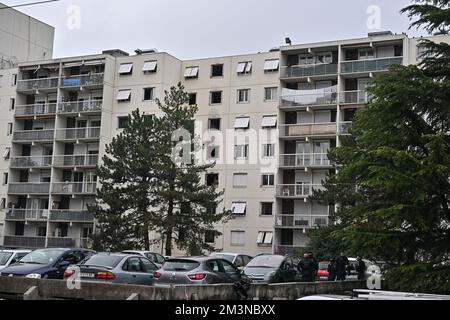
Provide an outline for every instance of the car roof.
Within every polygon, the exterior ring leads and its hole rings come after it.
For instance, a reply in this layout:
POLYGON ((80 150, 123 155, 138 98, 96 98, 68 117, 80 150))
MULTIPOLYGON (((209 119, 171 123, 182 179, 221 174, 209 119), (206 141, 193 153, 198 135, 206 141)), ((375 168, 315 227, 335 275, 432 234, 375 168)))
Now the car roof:
POLYGON ((124 250, 120 252, 123 253, 148 253, 157 254, 161 255, 159 253, 151 251, 143 250, 124 250))
POLYGON ((17 253, 28 253, 32 251, 33 250, 25 249, 0 249, 0 252, 17 253))

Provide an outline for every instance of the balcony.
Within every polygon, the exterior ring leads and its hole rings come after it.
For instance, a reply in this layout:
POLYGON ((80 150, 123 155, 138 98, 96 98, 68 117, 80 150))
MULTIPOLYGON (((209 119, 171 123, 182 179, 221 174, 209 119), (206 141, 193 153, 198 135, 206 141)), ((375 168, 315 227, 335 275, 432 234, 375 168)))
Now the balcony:
POLYGON ((90 140, 98 140, 100 137, 100 132, 101 128, 99 127, 92 127, 88 128, 85 127, 81 128, 56 129, 56 140, 67 141, 90 140))
POLYGON ((36 195, 43 194, 41 195, 49 194, 50 187, 50 183, 40 182, 41 183, 26 182, 24 183, 9 183, 8 186, 8 193, 13 194, 27 195, 34 194, 38 194, 36 195))
POLYGON ((53 183, 51 192, 54 194, 66 194, 73 195, 71 194, 88 195, 95 195, 96 193, 96 182, 61 182, 59 183, 53 183))
POLYGON ((41 248, 45 247, 45 242, 46 238, 44 237, 37 237, 15 236, 4 236, 4 244, 2 244, 6 247, 21 248, 41 248))
POLYGON ((302 154, 288 154, 280 155, 279 164, 279 168, 304 168, 315 167, 319 168, 326 167, 332 167, 331 162, 328 158, 328 153, 304 153, 302 154))
POLYGON ((88 113, 92 113, 99 112, 102 110, 103 102, 102 100, 92 100, 88 101, 80 101, 66 102, 62 102, 58 104, 57 113, 60 114, 71 114, 88 113))
POLYGON ((13 209, 8 212, 6 212, 6 220, 19 221, 47 221, 48 214, 48 210, 46 209, 13 209))
POLYGON ((299 229, 319 227, 323 226, 327 226, 329 222, 329 218, 326 216, 322 216, 300 215, 277 215, 275 218, 275 228, 286 228, 299 229))
POLYGON ((12 157, 10 161, 10 167, 14 169, 20 169, 41 168, 47 168, 51 166, 52 164, 52 156, 28 156, 26 157, 12 157))
POLYGON ((299 256, 303 256, 303 255, 305 251, 306 247, 299 246, 293 245, 275 245, 274 250, 274 254, 279 255, 284 255, 299 256))
POLYGON ((386 58, 370 59, 362 60, 346 61, 341 63, 341 73, 359 73, 381 71, 387 71, 391 65, 401 65, 403 62, 403 57, 392 57, 390 58, 386 58))
POLYGON ((32 79, 22 80, 18 80, 17 85, 17 91, 29 91, 33 90, 52 89, 56 89, 58 86, 59 82, 59 78, 57 77, 48 77, 50 78, 32 79))
POLYGON ((338 70, 338 64, 311 64, 309 65, 298 65, 287 67, 281 68, 281 78, 300 78, 320 76, 336 75, 338 70))
POLYGON ((18 142, 23 142, 44 141, 51 142, 54 138, 54 129, 48 129, 46 130, 28 130, 14 131, 13 136, 13 141, 18 142))
POLYGON ((54 166, 57 167, 94 167, 98 164, 99 156, 98 154, 92 154, 88 155, 73 155, 55 156, 54 159, 54 166))
POLYGON ((329 88, 314 90, 294 90, 283 88, 280 99, 280 109, 287 109, 297 107, 324 106, 337 105, 337 85, 329 88))
POLYGON ((366 104, 368 101, 368 93, 364 90, 357 90, 353 91, 342 91, 340 94, 340 104, 366 104))
POLYGON ((323 190, 324 188, 323 186, 318 184, 303 183, 301 184, 289 184, 277 185, 276 190, 276 196, 282 198, 294 198, 303 199, 307 198, 311 196, 314 190, 323 190))
POLYGON ((298 124, 280 125, 280 137, 299 137, 322 136, 333 136, 337 135, 337 123, 320 123, 298 124))
POLYGON ((66 88, 80 87, 95 86, 102 86, 103 84, 104 78, 104 74, 102 73, 95 73, 93 74, 75 75, 62 78, 61 81, 61 87, 66 88))
POLYGON ((55 115, 56 111, 56 108, 57 104, 55 103, 51 103, 47 104, 41 103, 41 104, 19 105, 15 107, 15 116, 18 117, 29 117, 46 116, 50 116, 55 115))
POLYGON ((76 222, 87 223, 87 222, 91 223, 94 221, 94 217, 91 212, 86 211, 78 210, 80 211, 74 210, 53 210, 51 211, 50 212, 50 221, 55 222, 76 222))

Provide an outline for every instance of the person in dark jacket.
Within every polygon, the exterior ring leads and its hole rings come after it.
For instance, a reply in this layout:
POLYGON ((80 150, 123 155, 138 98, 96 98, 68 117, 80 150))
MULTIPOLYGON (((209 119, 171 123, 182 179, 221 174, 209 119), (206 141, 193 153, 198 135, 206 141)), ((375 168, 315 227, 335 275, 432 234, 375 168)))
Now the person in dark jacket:
POLYGON ((335 258, 331 258, 333 259, 330 259, 330 263, 327 268, 328 274, 328 281, 336 281, 337 274, 336 273, 336 262, 335 258))
POLYGON ((336 259, 336 268, 337 280, 340 281, 345 281, 346 278, 347 268, 349 264, 349 260, 348 259, 345 255, 344 252, 341 252, 340 257, 339 255, 336 259))
POLYGON ((298 268, 299 272, 301 272, 301 281, 304 282, 313 282, 315 278, 314 271, 315 273, 315 268, 314 261, 311 257, 309 253, 305 253, 303 257, 298 264, 297 268, 298 268))
POLYGON ((357 262, 356 269, 358 277, 358 280, 363 280, 365 279, 365 275, 366 267, 365 263, 359 255, 357 258, 357 262))

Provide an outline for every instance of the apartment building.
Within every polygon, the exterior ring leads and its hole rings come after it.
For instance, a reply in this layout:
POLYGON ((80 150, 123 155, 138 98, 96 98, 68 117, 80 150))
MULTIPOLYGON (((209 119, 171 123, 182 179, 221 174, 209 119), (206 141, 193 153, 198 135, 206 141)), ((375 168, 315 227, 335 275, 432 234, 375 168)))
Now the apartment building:
MULTIPOLYGON (((347 134, 355 111, 367 103, 366 86, 391 65, 416 63, 420 48, 417 41, 406 36, 381 33, 359 39, 290 46, 256 54, 182 61, 166 53, 160 53, 155 50, 139 51, 133 56, 119 50, 105 51, 99 55, 19 63, 13 106, 6 100, 1 102, 2 111, 11 109, 3 125, 5 134, 1 173, 7 192, 4 202, 6 214, 3 237, 5 246, 22 247, 88 246, 93 233, 97 232, 94 219, 87 211, 87 206, 94 201, 97 184, 95 169, 105 152, 105 145, 126 126, 127 115, 136 108, 149 115, 159 115, 154 98, 162 98, 165 90, 181 81, 190 95, 190 103, 198 105, 197 131, 203 138, 200 158, 206 162, 214 161, 217 165, 205 175, 205 183, 225 191, 222 205, 234 212, 236 218, 215 228, 224 234, 217 238, 205 234, 205 239, 218 249, 255 255, 259 253, 293 253, 306 246, 308 229, 332 223, 328 218, 334 207, 323 206, 309 199, 312 190, 319 188, 327 173, 336 169, 327 157, 328 149, 339 146, 341 137, 347 134)), ((439 36, 435 40, 449 42, 449 37, 439 36)), ((153 250, 162 251, 163 247, 155 245, 153 250)), ((160 235, 152 234, 157 241, 160 235)))

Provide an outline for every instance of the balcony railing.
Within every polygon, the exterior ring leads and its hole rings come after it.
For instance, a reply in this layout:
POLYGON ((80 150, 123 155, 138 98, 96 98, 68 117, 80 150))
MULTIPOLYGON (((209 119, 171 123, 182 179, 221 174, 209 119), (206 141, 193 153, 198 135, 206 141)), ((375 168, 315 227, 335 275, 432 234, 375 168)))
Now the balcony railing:
POLYGON ((89 167, 89 166, 93 167, 97 165, 98 164, 99 156, 98 154, 92 154, 90 155, 73 155, 55 156, 54 159, 54 166, 61 167, 89 167))
POLYGON ((45 245, 46 237, 37 237, 17 236, 4 236, 4 246, 9 247, 13 247, 13 248, 17 247, 28 248, 40 248, 45 247, 45 245))
POLYGON ((276 190, 276 195, 279 197, 305 198, 311 196, 313 192, 313 190, 321 190, 325 188, 321 185, 317 184, 302 183, 304 184, 289 184, 277 185, 276 190))
POLYGON ((55 103, 50 103, 46 104, 42 103, 41 104, 37 103, 39 104, 21 105, 17 105, 15 108, 15 115, 18 116, 29 116, 50 115, 54 115, 56 112, 56 108, 57 104, 55 103))
POLYGON ((305 106, 303 107, 311 106, 332 105, 337 104, 337 85, 329 88, 313 90, 294 90, 283 88, 280 99, 280 108, 289 108, 299 106, 305 106))
POLYGON ((92 244, 92 239, 88 238, 79 238, 59 237, 49 237, 47 240, 47 247, 60 248, 58 247, 69 248, 89 248, 89 243, 92 244))
POLYGON ((61 78, 61 87, 76 87, 85 86, 102 85, 104 80, 104 74, 102 73, 93 73, 95 74, 75 75, 61 78))
POLYGON ((14 131, 13 136, 13 141, 50 141, 54 139, 54 130, 52 129, 48 129, 46 130, 28 130, 14 131))
POLYGON ((295 215, 277 215, 275 218, 275 227, 282 228, 307 228, 314 227, 327 226, 330 219, 326 216, 295 215))
POLYGON ((368 93, 364 90, 357 90, 355 91, 342 91, 340 94, 340 103, 343 104, 364 104, 368 102, 368 93))
POLYGON ((101 111, 102 109, 103 101, 101 100, 92 100, 88 101, 80 101, 66 102, 62 102, 58 104, 57 113, 61 114, 68 113, 77 113, 94 112, 101 111))
POLYGON ((6 212, 6 220, 18 220, 39 221, 46 221, 48 216, 48 210, 46 209, 17 209, 15 208, 11 210, 6 212))
POLYGON ((403 62, 403 57, 392 57, 390 58, 381 58, 362 60, 346 61, 341 63, 341 73, 351 73, 364 72, 383 71, 388 70, 390 66, 395 65, 401 65, 403 62))
POLYGON ((50 213, 50 221, 63 222, 92 222, 94 221, 94 217, 91 213, 87 211, 67 210, 52 210, 50 213))
POLYGON ((333 135, 337 134, 337 123, 320 123, 298 124, 280 125, 280 137, 301 137, 305 136, 326 135, 333 135))
POLYGON ((42 89, 48 89, 57 88, 59 83, 59 78, 57 77, 51 77, 49 78, 33 79, 23 80, 19 80, 17 83, 17 91, 37 90, 42 89))
POLYGON ((96 192, 96 182, 61 182, 59 183, 53 183, 51 192, 55 194, 95 194, 96 192))
POLYGON ((50 189, 50 183, 37 183, 27 182, 25 183, 9 183, 8 186, 8 192, 12 194, 48 194, 50 189))
POLYGON ((285 78, 310 77, 315 76, 332 75, 337 74, 338 68, 338 64, 314 64, 310 65, 298 65, 287 67, 281 68, 281 78, 285 78))
POLYGON ((318 167, 323 166, 329 166, 332 164, 328 158, 328 153, 303 153, 301 154, 288 154, 280 155, 280 160, 279 167, 309 167, 314 166, 318 167))
POLYGON ((27 168, 44 167, 48 167, 52 165, 52 156, 30 156, 26 157, 12 157, 10 161, 10 167, 13 168, 27 168))
POLYGON ((101 128, 99 127, 92 127, 88 128, 84 127, 83 128, 79 128, 57 129, 56 132, 56 139, 59 140, 72 140, 93 139, 99 139, 100 137, 100 132, 101 128))
POLYGON ((274 248, 274 254, 281 255, 302 256, 303 256, 306 247, 298 245, 275 245, 274 248))

